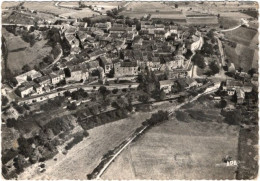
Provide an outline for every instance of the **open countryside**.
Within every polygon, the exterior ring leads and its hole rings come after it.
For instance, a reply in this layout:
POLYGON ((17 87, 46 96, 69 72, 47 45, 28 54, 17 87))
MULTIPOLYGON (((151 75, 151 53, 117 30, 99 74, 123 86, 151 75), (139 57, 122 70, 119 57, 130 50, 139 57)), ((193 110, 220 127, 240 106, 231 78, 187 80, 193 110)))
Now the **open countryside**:
POLYGON ((254 2, 192 2, 188 1, 178 2, 169 1, 155 2, 131 2, 125 1, 110 2, 88 1, 30 2, 2 2, 2 59, 1 104, 2 178, 9 180, 17 179, 22 180, 50 180, 79 179, 83 180, 116 179, 163 179, 167 180, 178 179, 224 179, 255 179, 258 175, 258 50, 258 4, 254 2))

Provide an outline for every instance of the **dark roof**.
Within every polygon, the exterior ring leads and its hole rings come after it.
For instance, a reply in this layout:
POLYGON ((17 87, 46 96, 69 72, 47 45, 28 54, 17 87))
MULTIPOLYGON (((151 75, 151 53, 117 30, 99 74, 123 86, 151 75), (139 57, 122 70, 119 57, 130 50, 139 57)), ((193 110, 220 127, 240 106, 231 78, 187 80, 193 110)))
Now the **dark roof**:
POLYGON ((121 63, 121 67, 136 67, 137 66, 137 62, 135 61, 131 62, 123 62, 121 63))

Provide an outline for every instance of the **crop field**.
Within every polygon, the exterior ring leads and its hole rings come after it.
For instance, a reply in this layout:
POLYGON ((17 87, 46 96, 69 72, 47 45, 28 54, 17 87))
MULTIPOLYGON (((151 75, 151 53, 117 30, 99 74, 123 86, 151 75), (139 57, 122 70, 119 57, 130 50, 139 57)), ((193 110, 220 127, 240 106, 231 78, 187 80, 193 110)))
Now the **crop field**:
POLYGON ((60 6, 69 7, 79 7, 79 3, 77 2, 70 1, 72 2, 67 1, 69 2, 60 2, 60 6))
MULTIPOLYGON (((74 18, 77 18, 90 17, 94 14, 99 14, 97 13, 92 11, 88 8, 85 8, 81 10, 76 10, 59 7, 55 6, 55 2, 40 2, 34 1, 36 2, 25 2, 23 6, 30 9, 37 10, 42 12, 51 13, 62 16, 66 17, 70 16, 74 18)), ((62 4, 62 5, 66 6, 67 5, 64 1, 62 4)), ((69 2, 69 6, 75 4, 70 4, 73 2, 69 2)), ((75 3, 77 3, 76 1, 75 3)))
POLYGON ((225 46, 224 50, 226 55, 229 60, 235 64, 236 68, 241 67, 246 71, 250 69, 252 67, 258 67, 258 37, 259 33, 255 30, 243 27, 241 27, 233 31, 227 32, 225 33, 225 37, 230 40, 237 43, 236 49, 231 47, 225 43, 225 46))
POLYGON ((2 4, 1 8, 3 9, 11 7, 16 6, 20 4, 20 2, 15 1, 17 2, 13 1, 4 1, 2 4))
POLYGON ((236 167, 227 167, 225 163, 221 160, 227 155, 231 156, 233 160, 237 160, 238 140, 239 130, 238 126, 231 126, 220 122, 221 116, 217 116, 220 110, 210 106, 210 102, 191 105, 186 107, 188 114, 184 113, 187 117, 183 120, 179 120, 174 116, 168 121, 154 127, 147 131, 134 142, 129 145, 127 149, 123 151, 104 173, 101 179, 188 179, 235 179, 235 175, 236 167), (199 108, 203 108, 203 116, 196 110, 199 108), (192 118, 189 114, 197 115, 197 120, 192 118))
POLYGON ((2 31, 3 35, 6 39, 7 40, 8 54, 7 65, 11 72, 15 74, 18 74, 22 72, 22 67, 26 64, 27 64, 32 67, 37 63, 42 60, 45 56, 49 55, 52 49, 51 47, 44 45, 48 42, 45 40, 37 41, 31 48, 29 44, 29 43, 24 42, 21 38, 20 36, 15 36, 12 34, 8 32, 3 28, 2 31))
POLYGON ((254 67, 254 68, 258 67, 258 50, 256 50, 240 44, 237 44, 236 48, 235 49, 226 44, 225 45, 224 51, 226 55, 226 56, 230 61, 232 64, 233 62, 236 68, 242 67, 244 71, 248 71, 250 68, 254 67))
POLYGON ((111 10, 115 8, 118 8, 118 6, 121 6, 127 3, 128 2, 84 2, 85 5, 90 5, 94 7, 103 8, 99 10, 100 12, 104 13, 109 10, 111 10))
POLYGON ((250 45, 252 39, 253 41, 254 37, 256 40, 255 36, 257 33, 257 31, 255 30, 243 27, 241 27, 235 30, 231 31, 225 33, 225 37, 230 40, 244 45, 246 46, 250 45))
POLYGON ((168 19, 170 18, 181 19, 185 19, 185 17, 180 10, 177 10, 171 7, 159 2, 150 3, 148 2, 141 2, 143 3, 137 2, 132 2, 127 6, 126 10, 120 13, 121 14, 130 17, 135 18, 139 18, 145 15, 151 14, 152 16, 152 18, 164 18, 168 19), (146 7, 145 9, 142 7, 146 7))

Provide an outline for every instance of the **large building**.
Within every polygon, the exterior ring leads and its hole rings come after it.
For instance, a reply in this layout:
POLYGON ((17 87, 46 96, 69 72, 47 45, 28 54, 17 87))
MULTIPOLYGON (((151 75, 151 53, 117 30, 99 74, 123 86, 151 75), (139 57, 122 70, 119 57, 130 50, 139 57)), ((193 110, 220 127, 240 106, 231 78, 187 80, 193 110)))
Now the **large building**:
POLYGON ((114 67, 115 77, 128 76, 134 76, 138 75, 139 71, 138 70, 137 62, 120 62, 122 63, 118 63, 114 64, 114 67))

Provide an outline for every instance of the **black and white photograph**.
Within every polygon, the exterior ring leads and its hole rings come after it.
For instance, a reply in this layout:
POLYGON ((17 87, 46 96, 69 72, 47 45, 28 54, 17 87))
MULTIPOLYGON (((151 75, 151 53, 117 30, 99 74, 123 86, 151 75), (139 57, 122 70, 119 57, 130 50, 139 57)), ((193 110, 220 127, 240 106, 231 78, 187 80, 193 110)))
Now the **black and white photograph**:
POLYGON ((1 1, 1 180, 246 180, 257 180, 259 167, 258 142, 258 124, 259 102, 258 98, 259 22, 258 17, 259 3, 255 1, 103 1, 20 1, 1 1))

